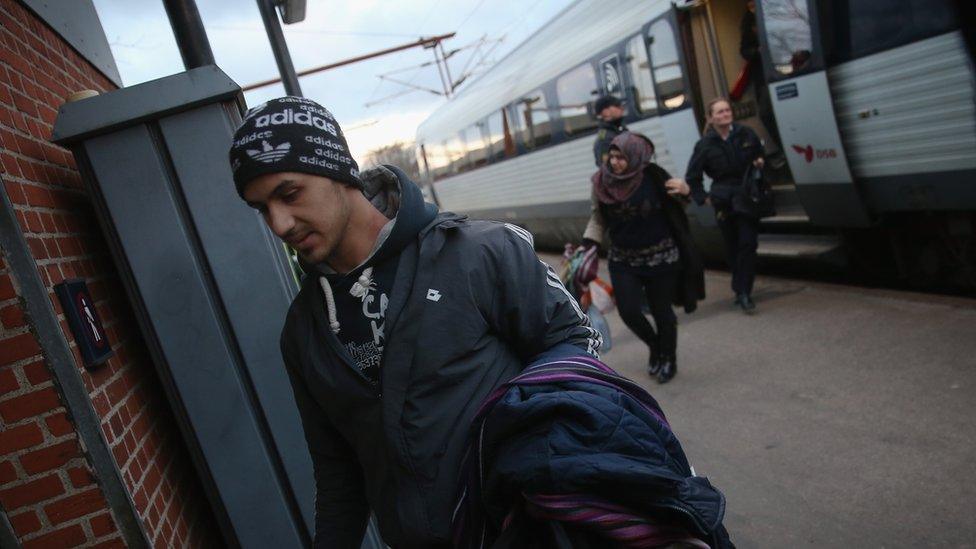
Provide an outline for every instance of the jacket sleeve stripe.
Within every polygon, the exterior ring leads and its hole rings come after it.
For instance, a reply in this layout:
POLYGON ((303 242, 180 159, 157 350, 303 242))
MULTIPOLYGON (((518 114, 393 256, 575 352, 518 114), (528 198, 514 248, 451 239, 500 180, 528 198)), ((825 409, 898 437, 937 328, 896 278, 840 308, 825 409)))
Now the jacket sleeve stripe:
MULTIPOLYGON (((602 336, 599 331, 593 328, 588 317, 582 310, 574 297, 570 294, 552 268, 539 258, 539 261, 545 268, 547 280, 547 285, 560 291, 570 303, 580 320, 580 326, 586 329, 588 335, 587 340, 587 350, 588 354, 598 357, 598 350, 602 345, 602 336)), ((517 236, 529 244, 534 250, 534 239, 528 231, 522 228, 506 222, 504 226, 517 236)))

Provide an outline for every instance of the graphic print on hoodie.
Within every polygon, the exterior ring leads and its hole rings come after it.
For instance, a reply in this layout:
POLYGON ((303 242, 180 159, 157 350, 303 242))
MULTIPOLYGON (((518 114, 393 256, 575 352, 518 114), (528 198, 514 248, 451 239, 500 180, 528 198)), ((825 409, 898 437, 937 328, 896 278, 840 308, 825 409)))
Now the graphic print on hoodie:
POLYGON ((437 209, 433 204, 425 203, 419 190, 412 184, 403 192, 396 174, 384 167, 378 167, 363 173, 364 193, 373 205, 391 221, 380 232, 373 250, 363 264, 343 276, 319 265, 316 275, 325 277, 333 293, 339 330, 336 336, 351 363, 349 366, 356 369, 375 386, 380 382, 380 370, 386 339, 385 327, 386 315, 401 252, 408 242, 415 238, 418 232, 436 217, 437 209), (357 291, 355 296, 349 293, 365 270, 373 268, 366 293, 357 291))
POLYGON ((358 269, 346 276, 334 275, 326 275, 334 291, 337 317, 340 323, 340 328, 337 337, 349 356, 356 364, 361 372, 372 384, 379 383, 379 369, 386 340, 384 332, 386 313, 399 256, 395 256, 373 267, 372 275, 367 291, 357 296, 352 295, 350 291, 364 269, 358 269))

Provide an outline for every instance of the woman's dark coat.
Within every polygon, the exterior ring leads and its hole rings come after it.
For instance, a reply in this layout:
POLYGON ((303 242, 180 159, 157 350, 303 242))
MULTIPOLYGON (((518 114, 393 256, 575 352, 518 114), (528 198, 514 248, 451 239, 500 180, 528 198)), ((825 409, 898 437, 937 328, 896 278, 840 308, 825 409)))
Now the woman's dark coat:
MULTIPOLYGON (((685 210, 687 200, 674 198, 668 195, 664 184, 672 176, 657 164, 650 163, 645 170, 662 196, 662 208, 680 254, 680 273, 672 302, 683 307, 686 313, 690 313, 697 309, 697 302, 705 298, 704 264, 701 254, 693 240, 688 219, 685 210)), ((606 222, 600 209, 600 204, 594 193, 591 199, 591 216, 585 231, 583 238, 599 244, 603 243, 606 230, 606 222)))

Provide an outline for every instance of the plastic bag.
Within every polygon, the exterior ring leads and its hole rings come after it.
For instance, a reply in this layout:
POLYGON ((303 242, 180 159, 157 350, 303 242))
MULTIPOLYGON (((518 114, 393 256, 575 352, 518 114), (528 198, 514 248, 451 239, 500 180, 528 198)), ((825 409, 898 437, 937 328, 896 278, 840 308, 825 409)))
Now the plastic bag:
POLYGON ((587 310, 587 314, 594 329, 600 332, 603 340, 603 343, 600 348, 601 353, 609 351, 612 347, 612 342, 610 328, 609 324, 605 317, 595 305, 590 305, 587 310))
POLYGON ((608 314, 614 309, 615 305, 612 286, 607 282, 597 276, 588 285, 591 303, 603 314, 608 314))

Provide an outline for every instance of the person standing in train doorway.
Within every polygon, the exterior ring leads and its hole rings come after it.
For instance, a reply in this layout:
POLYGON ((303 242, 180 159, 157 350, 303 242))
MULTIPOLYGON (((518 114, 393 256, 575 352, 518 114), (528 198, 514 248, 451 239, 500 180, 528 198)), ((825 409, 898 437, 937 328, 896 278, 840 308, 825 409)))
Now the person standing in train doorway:
POLYGON ((360 174, 337 121, 328 110, 308 99, 284 96, 251 109, 235 133, 229 152, 234 182, 241 197, 262 216, 271 231, 298 251, 306 276, 290 308, 281 337, 281 352, 294 392, 312 461, 315 479, 315 548, 359 549, 371 510, 386 544, 400 548, 450 548, 450 531, 461 462, 471 421, 483 399, 542 353, 559 351, 596 356, 602 339, 553 271, 537 258, 529 232, 509 224, 469 220, 424 202, 419 188, 398 168, 385 165, 360 174))
POLYGON ((611 141, 607 161, 592 177, 591 216, 583 236, 584 246, 598 246, 604 243, 604 233, 608 236, 608 265, 618 311, 623 321, 649 348, 648 373, 660 383, 668 382, 677 372, 677 320, 672 304, 681 304, 688 313, 695 311, 698 300, 704 299, 704 277, 701 257, 693 242, 683 204, 690 193, 689 186, 653 162, 654 146, 647 137, 637 133, 623 132, 611 141), (643 312, 641 305, 645 298, 654 322, 653 328, 643 312))
POLYGON ((761 168, 764 164, 763 144, 757 134, 749 127, 734 123, 731 104, 726 98, 715 98, 708 103, 706 109, 708 122, 704 136, 696 144, 686 172, 686 180, 691 190, 691 196, 699 206, 709 201, 714 210, 718 226, 725 242, 728 263, 732 274, 731 286, 735 296, 735 304, 747 313, 753 313, 756 307, 751 295, 755 277, 759 218, 735 211, 733 207, 733 199, 751 165, 761 168), (703 174, 708 175, 713 181, 710 190, 706 192, 703 186, 703 174))
MULTIPOLYGON (((775 149, 781 150, 782 146, 773 114, 773 109, 764 74, 761 49, 756 17, 756 0, 747 0, 746 9, 740 22, 740 55, 749 65, 749 75, 753 88, 759 117, 770 137, 775 143, 775 149)), ((772 160, 785 161, 778 152, 772 160)))
POLYGON ((598 98, 593 105, 593 111, 598 120, 598 127, 597 136, 593 148, 595 164, 598 168, 606 164, 610 145, 613 139, 622 132, 627 131, 627 127, 623 122, 626 111, 622 100, 612 95, 605 95, 598 98))

